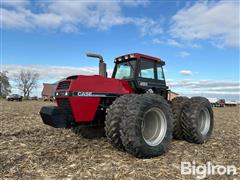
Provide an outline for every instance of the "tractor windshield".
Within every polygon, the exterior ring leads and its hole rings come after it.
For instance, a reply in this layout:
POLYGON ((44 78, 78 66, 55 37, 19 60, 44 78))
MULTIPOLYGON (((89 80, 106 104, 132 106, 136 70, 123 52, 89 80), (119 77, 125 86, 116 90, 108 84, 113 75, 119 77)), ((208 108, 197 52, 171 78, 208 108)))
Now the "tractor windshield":
POLYGON ((122 62, 117 64, 115 77, 117 79, 129 79, 133 78, 134 74, 134 70, 136 62, 135 60, 131 60, 133 61, 122 62))

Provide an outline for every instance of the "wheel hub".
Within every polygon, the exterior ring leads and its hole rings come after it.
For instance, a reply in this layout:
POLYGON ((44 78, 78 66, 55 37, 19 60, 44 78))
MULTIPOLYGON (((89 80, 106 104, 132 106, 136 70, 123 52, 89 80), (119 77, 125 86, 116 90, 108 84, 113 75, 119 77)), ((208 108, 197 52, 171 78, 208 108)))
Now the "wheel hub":
POLYGON ((142 135, 144 140, 148 145, 152 146, 156 146, 160 144, 164 138, 166 134, 167 128, 167 122, 166 117, 162 110, 156 107, 152 107, 154 108, 149 109, 144 115, 142 123, 142 135))
POLYGON ((198 122, 198 127, 202 135, 206 135, 208 132, 210 128, 210 114, 207 108, 203 108, 200 112, 199 123, 198 122))

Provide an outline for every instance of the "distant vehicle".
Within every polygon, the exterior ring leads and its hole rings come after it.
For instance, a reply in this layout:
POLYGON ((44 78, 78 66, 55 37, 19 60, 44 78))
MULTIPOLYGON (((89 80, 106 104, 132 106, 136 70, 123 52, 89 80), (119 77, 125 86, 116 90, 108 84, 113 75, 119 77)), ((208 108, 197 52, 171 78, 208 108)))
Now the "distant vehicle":
POLYGON ((224 105, 229 106, 237 106, 238 103, 235 101, 228 101, 224 103, 226 104, 224 105))
POLYGON ((7 101, 15 101, 13 100, 18 101, 22 101, 23 97, 23 96, 17 94, 13 94, 11 95, 10 95, 6 97, 7 101))
POLYGON ((43 100, 46 101, 54 102, 55 98, 55 97, 52 96, 48 97, 44 96, 46 97, 43 97, 43 100))
POLYGON ((218 100, 217 98, 207 98, 213 107, 216 107, 216 104, 218 100))
POLYGON ((57 87, 57 83, 50 84, 48 83, 43 83, 42 97, 44 101, 49 101, 53 102, 54 100, 55 92, 57 87))
POLYGON ((216 107, 224 107, 225 105, 225 99, 219 99, 216 103, 216 107))
POLYGON ((225 105, 225 99, 210 98, 207 98, 211 104, 213 108, 214 107, 224 107, 225 105))

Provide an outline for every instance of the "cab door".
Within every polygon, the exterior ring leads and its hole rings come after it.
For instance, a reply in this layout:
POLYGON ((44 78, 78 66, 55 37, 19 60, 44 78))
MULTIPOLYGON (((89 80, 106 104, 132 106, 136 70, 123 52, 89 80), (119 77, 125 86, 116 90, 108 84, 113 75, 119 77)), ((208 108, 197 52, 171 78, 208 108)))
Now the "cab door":
POLYGON ((166 86, 165 79, 163 71, 162 64, 159 62, 151 60, 145 59, 141 59, 138 66, 138 75, 137 79, 138 89, 143 92, 151 92, 163 95, 165 96, 165 92, 167 88, 166 86))

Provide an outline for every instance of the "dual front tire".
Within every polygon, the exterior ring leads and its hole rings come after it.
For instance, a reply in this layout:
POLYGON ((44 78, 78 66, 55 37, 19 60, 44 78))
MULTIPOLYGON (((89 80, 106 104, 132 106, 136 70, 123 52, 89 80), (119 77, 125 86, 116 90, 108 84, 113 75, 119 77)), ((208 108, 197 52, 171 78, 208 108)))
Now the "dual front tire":
POLYGON ((158 95, 152 94, 144 94, 140 95, 124 96, 118 98, 109 109, 108 115, 106 117, 105 126, 106 134, 110 143, 115 147, 119 149, 125 150, 136 157, 141 158, 148 158, 157 156, 162 154, 166 152, 171 142, 172 138, 172 123, 173 121, 171 109, 168 104, 166 100, 162 97, 158 95), (116 116, 116 107, 122 107, 122 111, 120 109, 116 119, 114 116, 116 116))

